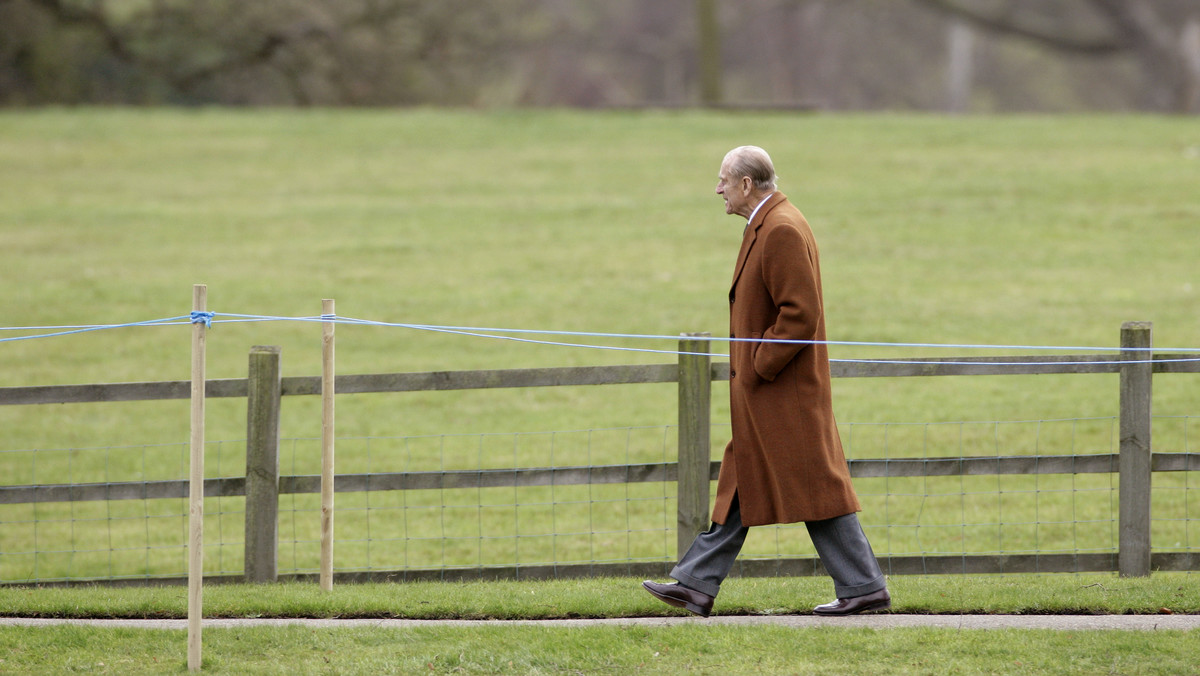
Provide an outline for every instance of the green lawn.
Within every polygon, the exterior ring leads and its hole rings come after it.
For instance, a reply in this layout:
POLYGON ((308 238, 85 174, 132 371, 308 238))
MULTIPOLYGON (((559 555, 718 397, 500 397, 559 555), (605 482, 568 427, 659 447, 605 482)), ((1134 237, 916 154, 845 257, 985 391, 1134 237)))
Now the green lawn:
MULTIPOLYGON (((686 625, 665 628, 631 627, 519 627, 503 626, 397 629, 314 629, 291 627, 205 630, 201 673, 214 674, 695 674, 848 674, 870 676, 885 674, 1138 674, 1171 676, 1192 671, 1200 657, 1200 631, 1067 632, 1026 630, 868 629, 703 626, 686 625)), ((72 673, 127 674, 186 673, 186 639, 183 632, 145 629, 105 629, 65 626, 48 628, 0 630, 0 669, 15 674, 72 673)))
MULTIPOLYGON (((1172 676, 1191 672, 1200 658, 1200 631, 1110 631, 1096 632, 1011 630, 895 629, 891 630, 683 625, 665 628, 631 627, 521 627, 503 626, 396 629, 312 629, 301 627, 205 629, 201 674, 683 674, 848 674, 870 676, 885 674, 1136 674, 1172 676)), ((118 674, 187 673, 185 632, 144 629, 103 629, 65 626, 48 628, 0 630, 0 668, 12 674, 77 673, 118 674)))
MULTIPOLYGON (((583 579, 336 584, 330 593, 311 583, 205 585, 203 608, 206 618, 270 617, 536 620, 582 618, 688 616, 688 612, 664 605, 642 590, 639 578, 597 577, 583 579)), ((1114 573, 890 576, 888 582, 893 598, 893 612, 911 614, 1200 614, 1200 574, 1160 572, 1144 578, 1120 578, 1114 573)), ((74 618, 178 619, 187 617, 187 589, 183 585, 126 588, 82 585, 70 587, 0 586, 0 616, 74 618)), ((829 600, 833 585, 827 577, 732 577, 724 585, 713 612, 719 615, 810 614, 813 607, 829 600)))
MULTIPOLYGON (((386 673, 556 674, 593 673, 979 674, 988 673, 1087 674, 1190 674, 1200 657, 1197 631, 1083 631, 797 628, 766 625, 732 626, 697 621, 671 626, 608 626, 577 628, 548 625, 429 626, 409 629, 280 627, 204 628, 202 669, 207 673, 267 674, 386 673)), ((685 611, 668 608, 640 590, 637 579, 605 578, 540 582, 440 583, 339 585, 326 594, 312 584, 206 587, 205 617, 308 617, 510 619, 681 616, 685 611)), ((1200 582, 1195 574, 1157 574, 1147 579, 1122 579, 1113 575, 933 576, 891 578, 896 613, 1200 613, 1200 582)), ((176 673, 185 671, 185 631, 60 627, 0 627, 0 673, 176 673)), ((44 617, 183 618, 187 613, 184 587, 121 589, 80 587, 71 589, 0 588, 0 606, 6 614, 44 617)), ((732 578, 726 583, 716 609, 717 614, 806 614, 831 593, 828 579, 732 578)))
MULTIPOLYGON (((281 111, 74 109, 0 112, 0 326, 59 326, 132 322, 188 314, 194 283, 206 283, 213 312, 293 317, 319 315, 322 298, 335 298, 339 315, 385 322, 672 336, 687 331, 726 335, 726 292, 742 228, 712 192, 719 158, 734 144, 757 143, 773 153, 784 190, 805 211, 820 241, 830 339, 839 341, 1115 347, 1124 320, 1153 320, 1156 346, 1200 348, 1200 278, 1194 253, 1200 241, 1200 130, 1187 118, 1124 116, 949 118, 935 116, 451 110, 281 111)), ((673 454, 674 386, 651 385, 339 397, 339 472, 658 462, 673 454)), ((339 496, 340 566, 348 569, 451 565, 494 557, 528 561, 673 557, 672 487, 646 486, 477 495, 339 496), (480 538, 493 518, 526 525, 494 541, 480 538), (583 541, 555 536, 555 529, 589 534, 583 541)), ((847 380, 835 382, 835 405, 852 458, 1116 452, 1116 378, 1109 375, 847 380)), ((1110 551, 1115 540, 1115 478, 1081 476, 863 481, 864 519, 879 552, 1110 551)), ((11 484, 178 479, 186 474, 187 402, 143 402, 0 408, 0 483, 11 484)), ((3 557, 3 580, 180 571, 186 510, 181 501, 0 506, 0 551, 44 553, 3 557)), ((0 343, 0 386, 187 379, 191 330, 182 326, 125 329, 0 343)), ((476 369, 671 361, 671 355, 541 345, 376 326, 338 327, 338 373, 476 369)), ((320 325, 300 322, 219 323, 208 334, 210 378, 244 377, 250 345, 282 345, 284 376, 320 372, 320 325)), ((1155 450, 1196 452, 1200 389, 1191 375, 1164 375, 1155 379, 1155 450)), ((1200 537, 1195 494, 1200 478, 1193 474, 1156 477, 1155 549, 1194 550, 1200 537)), ((283 404, 283 472, 309 475, 319 468, 320 402, 299 396, 283 404)), ((208 476, 243 473, 244 401, 214 399, 208 406, 208 476)), ((209 570, 240 570, 241 505, 235 498, 208 505, 209 570)), ((310 571, 315 564, 315 502, 299 497, 291 514, 292 567, 310 571)), ((1032 354, 1027 351, 834 346, 833 358, 1032 354)), ((802 534, 766 530, 749 543, 750 553, 803 555, 810 547, 802 534)), ((578 339, 620 347, 674 350, 673 340, 578 339)), ((714 420, 727 421, 726 390, 714 390, 714 420)), ((712 439, 718 452, 729 432, 718 425, 712 439)))

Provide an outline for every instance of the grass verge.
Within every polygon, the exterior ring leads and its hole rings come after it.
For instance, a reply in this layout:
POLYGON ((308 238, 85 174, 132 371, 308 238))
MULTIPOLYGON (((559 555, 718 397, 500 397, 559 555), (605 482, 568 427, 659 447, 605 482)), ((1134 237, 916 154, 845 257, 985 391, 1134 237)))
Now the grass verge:
MULTIPOLYGON (((973 674, 996 673, 1081 674, 1188 674, 1200 660, 1200 631, 1080 631, 818 628, 688 623, 662 627, 630 626, 586 627, 499 625, 398 628, 345 628, 287 627, 205 628, 202 671, 215 674, 689 674, 973 674)), ((205 589, 206 617, 342 617, 496 619, 659 616, 681 614, 642 593, 635 578, 534 581, 339 585, 327 594, 313 584, 221 585, 205 589)), ((1160 572, 1147 579, 1122 579, 1110 574, 1062 575, 892 577, 896 613, 1200 613, 1200 575, 1160 572)), ((51 627, 0 627, 0 672, 17 674, 70 673, 158 674, 186 672, 185 631, 55 626, 51 627)), ((0 589, 0 607, 6 615, 70 618, 185 618, 186 590, 179 587, 117 588, 87 587, 63 588, 11 587, 0 589)), ((733 578, 727 582, 717 605, 718 614, 804 614, 830 594, 825 578, 733 578)))
MULTIPOLYGON (((629 627, 570 628, 501 626, 404 629, 317 629, 294 627, 206 630, 202 671, 214 674, 405 674, 428 673, 481 674, 760 674, 981 674, 1004 673, 1075 674, 1191 674, 1200 659, 1200 632, 1073 632, 1010 630, 993 631, 932 629, 794 629, 770 626, 738 627, 690 624, 663 628, 629 627)), ((101 673, 148 674, 185 672, 186 638, 183 631, 110 630, 73 626, 0 629, 0 669, 7 673, 101 673)))
MULTIPOLYGON (((450 583, 423 582, 338 585, 327 594, 314 584, 242 585, 209 585, 204 592, 204 613, 208 618, 269 617, 454 619, 551 619, 687 615, 654 600, 640 589, 639 580, 631 578, 600 578, 592 579, 450 583)), ((1200 575, 1185 573, 1157 573, 1148 578, 1120 578, 1113 574, 1058 574, 998 576, 892 576, 888 582, 894 597, 893 612, 946 614, 969 613, 1153 614, 1158 613, 1200 613, 1200 575)), ((183 586, 120 588, 83 586, 70 588, 0 587, 0 614, 11 616, 71 618, 186 618, 186 590, 183 586)), ((714 611, 718 614, 806 614, 832 596, 831 585, 825 577, 804 578, 732 578, 726 582, 714 611)))

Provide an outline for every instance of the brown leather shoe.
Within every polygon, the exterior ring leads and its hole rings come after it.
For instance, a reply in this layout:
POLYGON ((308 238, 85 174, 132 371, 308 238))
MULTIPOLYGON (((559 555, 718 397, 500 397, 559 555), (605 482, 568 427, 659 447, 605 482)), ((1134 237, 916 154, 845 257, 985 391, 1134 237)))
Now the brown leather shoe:
POLYGON ((830 603, 816 606, 813 612, 818 615, 831 616, 842 616, 860 613, 886 610, 891 607, 890 596, 887 590, 883 589, 866 595, 844 599, 839 599, 830 603))
POLYGON ((647 591, 660 600, 674 607, 681 607, 702 617, 708 617, 713 605, 714 597, 683 586, 677 583, 663 584, 647 580, 641 584, 647 591))

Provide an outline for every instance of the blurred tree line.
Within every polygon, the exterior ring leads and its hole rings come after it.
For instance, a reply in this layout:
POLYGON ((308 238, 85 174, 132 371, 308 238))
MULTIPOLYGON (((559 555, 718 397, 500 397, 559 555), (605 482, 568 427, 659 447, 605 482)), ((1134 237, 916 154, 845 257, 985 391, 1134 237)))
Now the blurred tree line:
POLYGON ((811 107, 834 110, 907 109, 963 111, 1131 110, 1200 113, 1200 0, 565 0, 0 0, 0 104, 332 105, 707 106, 811 107))

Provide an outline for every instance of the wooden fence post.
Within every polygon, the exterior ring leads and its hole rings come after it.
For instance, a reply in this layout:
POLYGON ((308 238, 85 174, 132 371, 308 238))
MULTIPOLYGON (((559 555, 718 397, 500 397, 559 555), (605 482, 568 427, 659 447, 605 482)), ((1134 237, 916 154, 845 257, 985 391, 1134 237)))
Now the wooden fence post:
POLYGON ((281 393, 280 346, 253 346, 249 354, 247 421, 244 582, 277 582, 277 548, 279 473, 278 453, 280 426, 281 393))
POLYGON ((711 454, 710 450, 711 374, 710 341, 694 339, 709 337, 709 333, 689 333, 679 341, 678 372, 678 427, 677 558, 687 551, 694 537, 708 528, 709 510, 711 454))
POLYGON ((1150 575, 1151 547, 1150 529, 1151 483, 1151 466, 1152 352, 1152 324, 1148 322, 1127 322, 1121 327, 1121 358, 1134 363, 1123 364, 1120 369, 1119 532, 1118 570, 1121 577, 1142 577, 1150 575))

